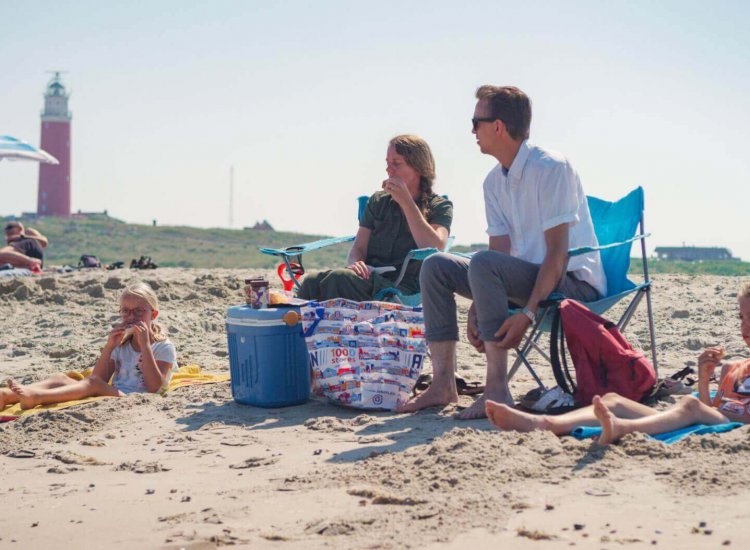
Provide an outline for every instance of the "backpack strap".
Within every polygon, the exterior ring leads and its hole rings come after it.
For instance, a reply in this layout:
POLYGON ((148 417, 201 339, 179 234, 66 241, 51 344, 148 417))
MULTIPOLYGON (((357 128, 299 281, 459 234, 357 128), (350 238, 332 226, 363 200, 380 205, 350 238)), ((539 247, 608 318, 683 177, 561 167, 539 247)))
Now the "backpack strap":
POLYGON ((573 378, 570 373, 566 358, 564 330, 562 324, 561 308, 562 302, 553 305, 554 309, 550 339, 550 356, 554 377, 559 387, 567 394, 574 395, 576 390, 576 386, 573 378))

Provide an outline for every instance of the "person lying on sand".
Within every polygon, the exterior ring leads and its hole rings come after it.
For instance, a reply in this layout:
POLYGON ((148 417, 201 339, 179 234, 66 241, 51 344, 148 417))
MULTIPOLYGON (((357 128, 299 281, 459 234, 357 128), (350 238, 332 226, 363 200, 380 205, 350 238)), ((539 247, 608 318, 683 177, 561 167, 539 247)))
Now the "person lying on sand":
MULTIPOLYGON (((602 433, 599 439, 600 444, 607 445, 632 432, 656 434, 677 430, 695 424, 715 425, 734 421, 750 424, 750 358, 726 364, 720 363, 725 353, 722 347, 711 347, 704 350, 698 358, 699 397, 685 396, 672 407, 663 411, 657 411, 645 405, 613 393, 595 397, 592 405, 558 416, 534 415, 516 410, 505 404, 490 401, 486 402, 486 413, 491 422, 499 429, 526 432, 538 429, 551 431, 557 435, 567 435, 577 426, 594 426, 601 425, 602 433), (718 392, 712 400, 709 390, 709 382, 717 366, 722 366, 718 392)), ((750 284, 746 284, 738 294, 741 335, 746 344, 750 347, 750 284)))
POLYGON ((38 231, 31 227, 24 228, 23 223, 16 221, 9 221, 4 228, 7 246, 0 248, 0 264, 10 263, 13 267, 29 269, 33 271, 40 271, 43 264, 44 249, 48 246, 48 239, 38 231))
POLYGON ((0 389, 0 411, 9 404, 20 403, 22 409, 28 409, 40 405, 76 400, 94 396, 123 396, 130 393, 155 393, 167 385, 171 376, 171 370, 176 364, 175 347, 167 338, 159 324, 154 322, 159 314, 157 297, 151 288, 143 282, 128 286, 122 293, 119 301, 122 320, 111 332, 91 375, 81 380, 74 380, 63 374, 58 374, 37 383, 22 385, 11 379, 7 381, 9 387, 0 389))
MULTIPOLYGON (((344 298, 359 301, 372 300, 381 289, 393 287, 404 259, 410 250, 418 248, 436 248, 444 251, 448 240, 454 207, 450 201, 434 193, 435 165, 429 145, 420 137, 413 135, 399 135, 390 140, 387 150, 386 167, 388 178, 382 182, 382 188, 369 198, 353 244, 347 258, 347 267, 316 272, 305 276, 298 292, 298 298, 313 300, 344 298), (394 267, 394 270, 379 273, 370 268, 394 267)), ((405 294, 412 294, 419 291, 419 273, 422 262, 410 262, 404 277, 397 288, 405 294)))

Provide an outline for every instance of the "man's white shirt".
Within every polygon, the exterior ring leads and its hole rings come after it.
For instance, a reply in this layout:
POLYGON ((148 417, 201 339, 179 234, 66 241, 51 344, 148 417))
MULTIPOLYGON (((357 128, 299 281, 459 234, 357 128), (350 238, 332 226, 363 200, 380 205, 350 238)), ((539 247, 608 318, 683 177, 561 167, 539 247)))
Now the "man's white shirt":
MULTIPOLYGON (((594 246, 598 244, 580 178, 567 159, 558 153, 541 148, 524 141, 507 173, 499 163, 487 176, 484 183, 484 196, 489 236, 509 236, 511 244, 511 255, 535 264, 541 264, 546 254, 544 231, 565 223, 569 224, 569 247, 594 246)), ((604 297, 607 290, 606 279, 598 251, 571 258, 567 270, 575 277, 588 283, 604 297)))

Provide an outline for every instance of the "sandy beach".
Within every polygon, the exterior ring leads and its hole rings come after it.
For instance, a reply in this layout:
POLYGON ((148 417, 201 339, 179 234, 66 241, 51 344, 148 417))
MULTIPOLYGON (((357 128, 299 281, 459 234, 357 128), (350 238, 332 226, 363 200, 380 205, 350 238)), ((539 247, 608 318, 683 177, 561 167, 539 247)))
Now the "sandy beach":
MULTIPOLYGON (((356 411, 315 399, 302 406, 263 410, 233 403, 229 382, 178 389, 167 394, 110 398, 54 412, 45 412, 0 424, 0 547, 210 548, 227 545, 278 548, 597 548, 643 547, 688 548, 746 547, 750 539, 750 426, 720 435, 692 437, 670 446, 634 433, 606 450, 593 443, 539 432, 525 434, 497 432, 484 420, 464 422, 453 419, 455 406, 408 415, 356 411)), ((51 374, 93 366, 111 324, 118 319, 116 299, 124 284, 138 277, 154 286, 162 303, 160 320, 177 347, 179 364, 199 364, 206 372, 228 372, 225 308, 243 302, 240 280, 267 271, 160 269, 146 272, 100 270, 0 281, 0 381, 11 376, 26 384, 51 374)), ((661 376, 694 364, 702 347, 722 343, 730 359, 749 355, 739 335, 736 299, 740 278, 676 275, 655 277, 654 307, 661 376)), ((459 373, 469 380, 483 380, 485 359, 463 340, 459 346, 459 373)), ((633 343, 648 349, 647 319, 641 311, 625 334, 633 343)), ((517 398, 534 386, 524 371, 511 384, 517 398)), ((460 301, 462 321, 470 303, 460 301)), ((459 406, 471 403, 472 397, 462 396, 459 406)), ((658 406, 667 407, 675 398, 666 398, 658 406)), ((541 368, 549 383, 552 371, 541 368)))

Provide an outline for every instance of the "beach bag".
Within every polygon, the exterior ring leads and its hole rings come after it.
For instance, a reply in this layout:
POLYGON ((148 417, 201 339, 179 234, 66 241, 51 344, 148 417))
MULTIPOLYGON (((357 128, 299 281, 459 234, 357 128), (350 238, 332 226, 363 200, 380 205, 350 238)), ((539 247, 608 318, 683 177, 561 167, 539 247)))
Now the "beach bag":
POLYGON ((101 268, 101 262, 96 256, 92 255, 84 254, 80 258, 78 265, 79 268, 101 268))
POLYGON ((382 302, 359 302, 343 299, 334 299, 321 302, 311 302, 301 308, 302 322, 312 373, 312 393, 354 408, 392 410, 408 400, 420 374, 428 351, 424 333, 424 321, 421 307, 412 307, 382 302))
POLYGON ((635 350, 624 337, 615 324, 592 312, 579 302, 567 299, 561 301, 554 314, 550 339, 550 350, 554 376, 561 389, 574 396, 577 406, 590 405, 594 396, 613 392, 638 402, 651 392, 656 382, 656 374, 654 368, 641 351, 635 350), (571 376, 566 357, 566 345, 574 366, 575 377, 571 376))

